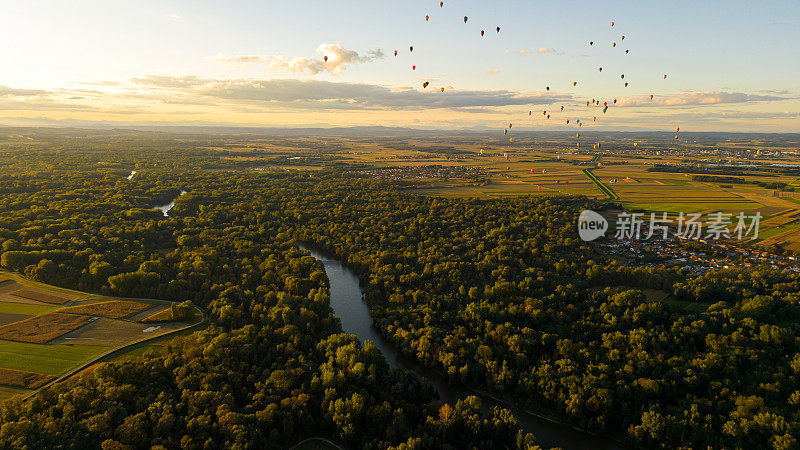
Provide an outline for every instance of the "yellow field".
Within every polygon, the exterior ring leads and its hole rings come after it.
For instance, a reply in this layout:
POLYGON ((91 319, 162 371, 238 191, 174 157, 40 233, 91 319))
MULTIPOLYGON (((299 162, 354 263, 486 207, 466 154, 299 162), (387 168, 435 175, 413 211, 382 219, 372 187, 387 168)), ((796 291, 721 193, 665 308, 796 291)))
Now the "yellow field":
POLYGON ((42 344, 52 340, 88 323, 91 319, 91 317, 54 312, 37 316, 0 327, 0 339, 22 342, 42 344))
POLYGON ((71 314, 84 315, 114 319, 122 319, 143 311, 152 308, 152 304, 130 301, 113 300, 104 302, 94 303, 78 306, 62 308, 58 312, 71 314))

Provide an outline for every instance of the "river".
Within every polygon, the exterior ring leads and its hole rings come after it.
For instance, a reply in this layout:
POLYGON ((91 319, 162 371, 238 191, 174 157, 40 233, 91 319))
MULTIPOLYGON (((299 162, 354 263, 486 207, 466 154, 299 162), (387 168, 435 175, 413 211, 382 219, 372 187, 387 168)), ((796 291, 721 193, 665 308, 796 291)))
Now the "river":
POLYGON ((404 356, 374 327, 368 306, 364 301, 358 277, 352 271, 339 261, 319 251, 300 246, 301 249, 308 250, 312 256, 323 263, 330 285, 330 303, 334 313, 341 321, 343 331, 354 335, 362 342, 371 341, 381 352, 390 366, 411 370, 430 381, 443 401, 453 404, 471 394, 480 397, 485 408, 500 406, 512 410, 524 431, 533 434, 541 444, 547 447, 560 447, 564 449, 625 449, 632 448, 616 441, 579 430, 569 425, 564 424, 521 410, 501 401, 474 391, 466 387, 453 385, 440 374, 404 356))
MULTIPOLYGON (((150 209, 157 209, 163 212, 164 217, 168 217, 169 216, 169 212, 174 208, 175 204, 176 198, 169 203, 164 205, 156 206, 154 206, 150 209)), ((187 193, 187 191, 183 190, 182 190, 178 197, 179 197, 187 193)))

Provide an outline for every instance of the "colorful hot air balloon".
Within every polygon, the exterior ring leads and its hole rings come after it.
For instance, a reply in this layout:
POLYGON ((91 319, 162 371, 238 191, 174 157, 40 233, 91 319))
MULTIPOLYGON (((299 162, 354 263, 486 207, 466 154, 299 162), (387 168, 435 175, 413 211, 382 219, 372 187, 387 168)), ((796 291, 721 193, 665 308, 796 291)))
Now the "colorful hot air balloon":
POLYGON ((615 23, 613 20, 611 23, 612 28, 613 27, 615 23))
POLYGON ((483 38, 484 34, 484 30, 481 30, 480 33, 480 34, 483 38))
POLYGON ((586 106, 589 106, 590 102, 588 101, 586 101, 586 106))
POLYGON ((550 88, 548 85, 546 88, 546 91, 549 91, 550 89, 550 88))
POLYGON ((580 133, 576 133, 576 138, 579 138, 580 137, 580 133))
POLYGON ((566 124, 569 124, 570 122, 570 121, 568 118, 566 121, 566 124))
POLYGON ((615 48, 616 47, 616 43, 612 43, 612 47, 615 48))
POLYGON ((603 113, 606 113, 608 109, 608 106, 605 106, 603 110, 603 113))
POLYGON ((601 67, 599 67, 599 72, 602 72, 603 68, 601 67))
POLYGON ((529 116, 533 115, 532 114, 532 111, 529 111, 529 116))
POLYGON ((510 123, 508 127, 509 129, 512 128, 513 124, 510 123))
POLYGON ((444 92, 446 90, 444 89, 446 88, 442 87, 440 88, 441 92, 444 92))
POLYGON ((623 74, 621 74, 621 79, 624 79, 625 77, 625 75, 623 74))
POLYGON ((589 44, 591 47, 593 45, 593 41, 590 41, 589 44))
POLYGON ((607 102, 604 102, 604 106, 607 106, 608 105, 607 102))
POLYGON ((327 57, 329 56, 324 56, 323 58, 324 62, 327 62, 329 58, 327 57))
POLYGON ((576 86, 577 84, 577 82, 573 82, 573 86, 576 86))
POLYGON ((613 99, 613 103, 616 104, 617 103, 617 99, 613 99))
POLYGON ((412 46, 409 47, 410 52, 413 52, 414 47, 412 46))
POLYGON ((425 17, 426 22, 427 21, 429 21, 429 17, 427 14, 425 17))
POLYGON ((595 117, 597 116, 593 117, 593 121, 595 121, 595 123, 597 118, 595 117))
POLYGON ((499 33, 501 29, 499 26, 497 27, 496 28, 497 33, 499 33))
POLYGON ((624 85, 626 87, 628 87, 628 82, 625 82, 624 85))
POLYGON ((625 37, 623 34, 621 37, 621 41, 622 39, 624 42, 625 37))
POLYGON ((422 84, 423 88, 427 88, 427 87, 429 84, 429 82, 423 82, 422 84))
POLYGON ((549 113, 546 117, 548 120, 550 117, 549 113))
POLYGON ((531 171, 532 174, 535 174, 535 169, 532 168, 531 171))
POLYGON ((508 132, 508 130, 506 129, 504 129, 504 134, 505 136, 508 132))
POLYGON ((564 106, 561 106, 561 111, 565 110, 564 109, 564 106))
POLYGON ((679 132, 680 131, 680 127, 677 127, 676 130, 676 132, 679 132))
POLYGON ((443 2, 441 2, 439 3, 440 7, 443 7, 443 2))
POLYGON ((416 70, 416 65, 412 65, 412 70, 416 70))
POLYGON ((629 52, 629 51, 627 48, 625 51, 625 54, 628 54, 629 52))
POLYGON ((543 112, 543 115, 546 115, 547 114, 545 109, 543 112))
POLYGON ((514 142, 514 138, 513 137, 509 139, 510 143, 513 143, 514 142))
POLYGON ((654 96, 653 94, 650 94, 650 100, 652 100, 654 96))
POLYGON ((464 23, 467 23, 468 19, 467 15, 466 17, 465 15, 463 19, 464 23))
POLYGON ((397 56, 398 52, 397 50, 394 50, 394 56, 397 56))
POLYGON ((665 73, 663 76, 664 79, 667 79, 667 75, 665 73))

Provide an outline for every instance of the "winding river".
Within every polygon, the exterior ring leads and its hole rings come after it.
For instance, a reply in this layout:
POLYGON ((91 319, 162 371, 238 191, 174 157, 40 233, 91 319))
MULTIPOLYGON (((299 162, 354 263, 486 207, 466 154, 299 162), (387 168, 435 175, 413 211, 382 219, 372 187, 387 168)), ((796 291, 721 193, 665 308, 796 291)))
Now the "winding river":
POLYGON ((381 352, 390 366, 411 370, 430 381, 443 401, 452 404, 470 395, 479 396, 485 409, 495 406, 501 406, 513 411, 523 430, 534 435, 541 444, 547 447, 560 447, 564 449, 623 449, 632 448, 613 440, 576 429, 569 425, 563 424, 519 409, 502 401, 462 386, 453 385, 440 374, 404 356, 374 327, 368 306, 364 301, 358 278, 352 271, 339 261, 319 251, 300 246, 303 250, 308 250, 312 256, 323 263, 330 285, 330 304, 335 314, 341 321, 343 331, 354 335, 362 342, 371 341, 381 352))
MULTIPOLYGON (((166 205, 154 206, 150 209, 157 209, 161 211, 163 213, 164 217, 168 217, 169 216, 169 212, 174 208, 175 204, 176 198, 166 205)), ((178 197, 179 197, 187 193, 187 191, 183 190, 182 190, 178 197)))

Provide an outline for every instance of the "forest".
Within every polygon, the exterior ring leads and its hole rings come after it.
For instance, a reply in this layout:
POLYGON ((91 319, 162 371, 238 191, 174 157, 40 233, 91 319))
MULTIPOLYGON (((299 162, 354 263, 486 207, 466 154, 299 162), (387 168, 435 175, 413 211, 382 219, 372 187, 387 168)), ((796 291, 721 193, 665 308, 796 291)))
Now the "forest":
POLYGON ((305 437, 323 435, 355 448, 532 448, 536 437, 522 432, 510 411, 496 408, 486 415, 474 396, 455 405, 441 404, 431 386, 410 372, 389 368, 378 350, 344 333, 330 308, 323 265, 295 246, 304 242, 336 255, 359 273, 373 317, 381 332, 408 356, 458 382, 549 413, 575 426, 645 447, 796 448, 800 430, 799 275, 770 269, 716 271, 694 277, 676 270, 625 267, 577 237, 577 216, 582 207, 603 207, 583 197, 519 197, 495 199, 438 198, 412 194, 391 182, 349 174, 339 169, 257 172, 216 157, 197 141, 124 135, 102 146, 90 138, 48 137, 34 144, 4 143, 0 148, 5 167, 0 176, 0 266, 34 280, 65 287, 111 295, 189 301, 210 313, 211 326, 138 358, 99 365, 91 374, 42 390, 29 401, 9 400, 0 407, 0 446, 104 448, 285 448, 305 437), (171 200, 184 189, 168 218, 150 207, 171 200), (644 289, 668 291, 671 300, 649 301, 644 289))

